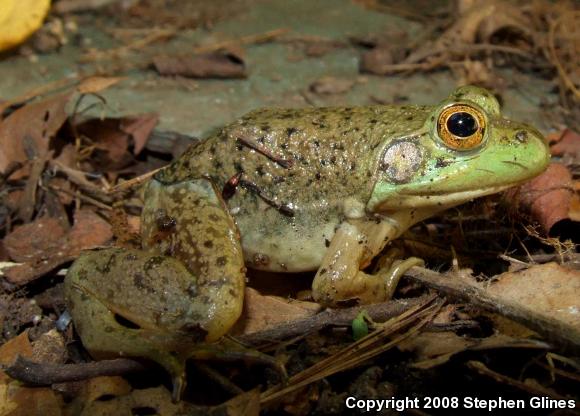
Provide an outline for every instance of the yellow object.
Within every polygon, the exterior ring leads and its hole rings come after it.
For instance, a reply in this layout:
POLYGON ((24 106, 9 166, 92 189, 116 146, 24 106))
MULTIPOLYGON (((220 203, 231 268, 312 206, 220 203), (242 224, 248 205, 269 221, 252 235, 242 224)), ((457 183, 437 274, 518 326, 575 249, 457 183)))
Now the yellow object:
POLYGON ((48 12, 50 7, 50 0, 0 0, 0 51, 7 50, 20 44, 41 27, 42 23, 48 12))

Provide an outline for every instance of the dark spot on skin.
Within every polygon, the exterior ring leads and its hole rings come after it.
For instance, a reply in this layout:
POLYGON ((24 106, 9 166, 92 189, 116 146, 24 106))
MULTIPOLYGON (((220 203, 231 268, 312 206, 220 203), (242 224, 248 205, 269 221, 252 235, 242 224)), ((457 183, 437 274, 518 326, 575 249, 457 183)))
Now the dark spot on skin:
POLYGON ((133 261, 137 260, 137 256, 131 253, 130 253, 126 255, 125 258, 126 261, 133 261))
POLYGON ((216 265, 220 267, 222 267, 226 265, 227 263, 227 258, 225 256, 221 256, 216 259, 216 265))
POLYGON ((317 140, 315 140, 312 142, 314 146, 319 147, 320 145, 319 141, 317 140))
POLYGON ((219 220, 221 218, 215 214, 210 214, 208 217, 210 220, 215 222, 219 220))
POLYGON ((198 290, 197 286, 195 282, 192 282, 187 288, 186 290, 190 297, 196 297, 198 294, 198 290))
POLYGON ((265 136, 262 136, 257 139, 257 140, 260 144, 264 144, 265 142, 265 136))
POLYGON ((213 242, 211 240, 207 240, 203 243, 204 247, 209 248, 213 248, 213 242))
POLYGON ((297 132, 298 130, 296 128, 292 127, 286 129, 286 132, 289 138, 292 134, 293 134, 297 132))
POLYGON ((176 226, 176 218, 166 215, 164 211, 161 213, 159 212, 163 210, 159 210, 156 214, 155 222, 158 230, 164 232, 169 232, 174 230, 176 226), (160 213, 162 215, 156 215, 160 213))
POLYGON ((180 328, 180 331, 184 332, 191 336, 191 341, 194 343, 200 343, 204 341, 208 332, 198 323, 188 323, 180 328))
POLYGON ((451 162, 440 157, 436 159, 436 163, 435 167, 438 168, 440 168, 448 166, 450 163, 451 162))
POLYGON ((321 179, 321 175, 320 172, 317 172, 315 175, 316 180, 320 180, 321 179))
POLYGON ((378 120, 376 119, 372 119, 368 121, 370 122, 368 123, 374 124, 378 122, 378 120))
POLYGON ((266 124, 263 124, 261 127, 263 131, 268 132, 270 131, 270 125, 266 124))
POLYGON ((242 145, 238 143, 237 145, 236 143, 236 150, 241 151, 243 149, 243 145, 242 145))
POLYGON ((279 146, 283 149, 286 150, 288 148, 288 144, 287 143, 283 143, 279 146))
POLYGON ((330 240, 325 238, 324 243, 325 243, 325 247, 327 247, 327 249, 330 245, 330 240))
POLYGON ((327 271, 327 269, 326 268, 322 268, 321 270, 320 268, 319 274, 322 275, 326 273, 327 271))
POLYGON ((431 118, 431 122, 432 122, 436 119, 435 118, 433 115, 431 118))
POLYGON ((265 168, 261 165, 260 165, 256 168, 256 172, 259 176, 263 176, 265 174, 264 169, 265 168))
POLYGON ((413 120, 414 117, 413 116, 409 116, 405 118, 407 119, 405 120, 409 121, 413 120))
POLYGON ((523 131, 518 131, 515 136, 516 140, 520 142, 520 143, 524 143, 527 141, 528 137, 527 132, 522 130, 523 131))

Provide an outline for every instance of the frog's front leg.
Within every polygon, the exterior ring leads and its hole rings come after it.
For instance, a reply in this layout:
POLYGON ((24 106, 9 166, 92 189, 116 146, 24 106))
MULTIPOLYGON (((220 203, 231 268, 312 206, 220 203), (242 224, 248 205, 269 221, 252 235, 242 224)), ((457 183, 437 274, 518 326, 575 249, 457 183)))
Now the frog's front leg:
POLYGON ((388 217, 375 220, 347 220, 342 223, 333 237, 313 282, 313 296, 315 300, 326 306, 336 306, 342 302, 355 300, 364 304, 383 301, 391 297, 402 274, 411 267, 423 264, 422 260, 415 258, 410 258, 381 269, 373 276, 362 271, 389 241, 399 236, 402 229, 401 224, 388 217))
POLYGON ((173 375, 174 398, 178 398, 184 384, 185 363, 200 343, 213 341, 225 334, 241 314, 245 281, 245 269, 237 229, 225 205, 209 180, 197 179, 174 184, 163 184, 153 179, 148 186, 142 218, 143 250, 112 248, 84 253, 70 268, 65 281, 65 296, 78 333, 86 348, 96 358, 122 355, 148 358, 159 363, 173 375))

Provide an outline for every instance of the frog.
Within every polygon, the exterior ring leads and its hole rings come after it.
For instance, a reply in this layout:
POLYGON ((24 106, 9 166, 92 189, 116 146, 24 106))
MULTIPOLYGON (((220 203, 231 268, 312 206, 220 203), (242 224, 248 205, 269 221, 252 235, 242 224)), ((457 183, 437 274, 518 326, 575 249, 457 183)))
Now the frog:
POLYGON ((209 355, 206 346, 217 342, 227 334, 242 313, 247 268, 285 273, 314 272, 311 297, 325 307, 339 307, 346 304, 382 302, 391 297, 403 272, 422 261, 414 258, 395 262, 372 274, 367 271, 368 264, 392 242, 412 226, 444 210, 482 196, 496 193, 535 177, 545 170, 551 157, 543 134, 529 125, 502 117, 498 101, 490 91, 474 86, 462 86, 435 105, 386 105, 289 109, 269 108, 255 110, 190 146, 183 155, 155 174, 145 186, 141 226, 142 248, 111 247, 84 253, 71 266, 65 278, 65 297, 77 331, 86 349, 96 358, 115 356, 143 357, 159 363, 172 375, 174 399, 183 391, 186 360, 209 355))

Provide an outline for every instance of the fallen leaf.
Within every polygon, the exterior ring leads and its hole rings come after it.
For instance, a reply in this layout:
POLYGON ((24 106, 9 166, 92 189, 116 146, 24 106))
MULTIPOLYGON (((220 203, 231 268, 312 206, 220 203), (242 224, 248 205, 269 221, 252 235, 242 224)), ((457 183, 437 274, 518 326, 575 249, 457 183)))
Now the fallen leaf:
POLYGON ((313 82, 309 87, 312 92, 319 94, 337 94, 344 93, 350 90, 355 83, 355 81, 348 79, 343 79, 330 76, 325 76, 313 82))
MULTIPOLYGON (((36 157, 41 157, 48 152, 51 139, 62 126, 67 119, 68 115, 65 109, 72 95, 71 93, 65 93, 29 104, 15 111, 6 118, 0 122, 0 146, 3 150, 0 154, 0 172, 4 172, 11 163, 23 163, 36 157)), ((13 174, 12 177, 21 177, 22 173, 20 169, 20 176, 13 174)))
POLYGON ((551 134, 547 136, 548 141, 550 144, 551 155, 558 156, 569 155, 576 159, 580 159, 580 135, 571 129, 564 129, 563 131, 551 134))
POLYGON ((158 115, 153 113, 143 114, 144 115, 128 116, 123 118, 93 119, 88 120, 81 123, 76 127, 77 131, 90 139, 91 143, 97 151, 92 157, 92 162, 98 170, 104 170, 121 169, 134 160, 129 150, 130 146, 133 143, 133 154, 137 155, 143 150, 154 128, 158 121, 158 115))
POLYGON ((0 32, 0 52, 14 47, 22 43, 40 27, 50 8, 50 0, 2 0, 2 6, 0 9, 0 26, 2 29, 0 32))
POLYGON ((158 115, 154 113, 151 113, 138 116, 132 116, 121 119, 120 125, 120 129, 132 137, 134 146, 133 150, 133 154, 137 155, 142 151, 159 119, 158 115))
POLYGON ((520 308, 532 311, 563 323, 576 328, 580 330, 580 315, 579 311, 580 287, 580 271, 566 268, 555 263, 549 263, 540 265, 535 265, 527 269, 515 272, 508 272, 501 274, 486 290, 507 302, 518 304, 520 308))
POLYGON ((425 332, 404 341, 398 345, 399 349, 403 351, 411 351, 415 354, 416 360, 411 366, 415 368, 426 369, 432 368, 445 363, 453 356, 459 353, 470 350, 482 350, 504 348, 542 348, 547 349, 549 345, 538 341, 514 338, 501 334, 495 334, 486 338, 472 338, 459 336, 452 332, 425 332))
POLYGON ((312 302, 307 302, 283 298, 275 296, 264 296, 254 289, 250 288, 246 288, 242 316, 234 328, 231 332, 233 334, 247 334, 264 330, 269 329, 283 323, 305 318, 314 315, 319 312, 321 308, 319 304, 312 302))
POLYGON ((42 217, 33 222, 20 226, 4 238, 4 246, 8 253, 11 259, 17 262, 26 262, 31 261, 43 256, 47 252, 52 251, 56 248, 62 247, 62 241, 68 231, 63 227, 61 222, 54 218, 42 217))
POLYGON ((89 209, 82 209, 75 212, 74 224, 68 236, 68 245, 70 248, 70 253, 76 256, 83 250, 95 248, 103 245, 113 238, 113 236, 110 224, 93 211, 89 209))
POLYGON ((174 55, 170 56, 166 55, 162 56, 158 56, 153 59, 153 65, 160 75, 177 75, 194 78, 245 78, 247 75, 244 60, 236 54, 228 53, 210 53, 194 56, 178 56, 174 55))
POLYGON ((42 276, 63 264, 75 259, 81 251, 101 246, 108 242, 113 236, 110 224, 89 209, 82 209, 75 212, 75 222, 71 230, 64 234, 57 227, 52 219, 44 220, 40 225, 36 222, 22 226, 6 237, 4 241, 8 238, 11 245, 9 252, 25 262, 3 270, 2 272, 8 281, 14 284, 22 285, 42 276), (32 230, 42 230, 37 238, 32 230), (47 236, 53 228, 55 232, 55 236, 47 236), (45 222, 49 223, 50 227, 45 233, 46 228, 45 222), (46 242, 41 242, 46 237, 46 242), (21 255, 18 250, 23 250, 21 255))
POLYGON ((518 188, 515 188, 506 193, 507 197, 516 201, 515 204, 520 207, 529 212, 534 219, 538 221, 547 235, 553 225, 562 220, 568 218, 573 190, 572 185, 572 177, 570 171, 562 164, 552 163, 544 173, 518 188))
MULTIPOLYGON (((50 387, 26 387, 11 378, 2 371, 0 371, 0 414, 12 416, 43 415, 51 416, 61 415, 63 403, 62 398, 55 393, 50 387)), ((19 354, 24 357, 31 357, 32 353, 32 346, 28 338, 28 331, 24 331, 18 336, 8 341, 0 347, 0 363, 4 365, 9 365, 13 363, 19 354)))
POLYGON ((83 80, 79 84, 76 88, 79 93, 84 94, 93 94, 101 91, 110 87, 111 86, 116 84, 124 79, 123 77, 102 77, 96 76, 94 77, 90 77, 83 80))

